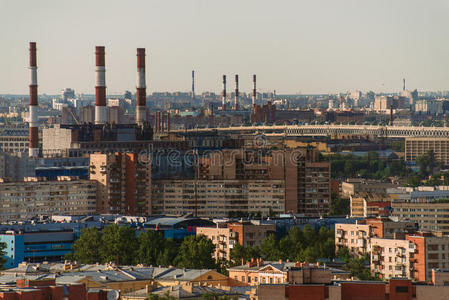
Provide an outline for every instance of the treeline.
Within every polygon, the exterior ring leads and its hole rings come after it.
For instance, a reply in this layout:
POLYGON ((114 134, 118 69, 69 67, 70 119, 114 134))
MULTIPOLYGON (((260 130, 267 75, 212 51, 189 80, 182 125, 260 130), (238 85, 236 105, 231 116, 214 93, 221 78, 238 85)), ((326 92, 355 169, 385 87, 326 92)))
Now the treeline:
POLYGON ((240 264, 242 260, 246 261, 252 258, 262 258, 267 261, 284 260, 307 262, 316 262, 318 258, 326 258, 333 259, 335 255, 334 231, 322 226, 317 233, 310 225, 306 225, 303 230, 297 227, 292 227, 289 231, 287 235, 278 240, 274 234, 270 234, 262 243, 260 247, 253 247, 243 246, 236 244, 231 251, 231 260, 233 264, 240 264))
POLYGON ((343 247, 336 253, 337 257, 345 261, 345 269, 351 272, 351 276, 354 276, 361 280, 381 280, 376 276, 372 276, 369 268, 370 260, 369 254, 366 254, 360 257, 358 257, 351 255, 347 247, 343 247))
POLYGON ((262 243, 260 247, 252 247, 235 244, 230 254, 232 261, 215 261, 214 256, 215 246, 212 241, 204 236, 188 236, 181 242, 177 242, 171 239, 165 239, 162 232, 156 231, 143 231, 136 236, 134 229, 126 226, 119 226, 115 224, 107 226, 101 231, 94 227, 82 229, 80 238, 74 242, 73 247, 74 253, 67 255, 67 259, 75 260, 81 263, 105 263, 114 262, 119 265, 132 265, 141 264, 157 266, 173 266, 181 268, 199 269, 203 268, 216 269, 225 273, 226 267, 233 265, 238 265, 245 261, 262 257, 265 261, 282 259, 284 260, 313 262, 322 257, 331 259, 335 257, 334 231, 323 227, 317 232, 307 224, 302 231, 299 227, 292 227, 286 236, 278 240, 274 234, 270 234, 262 243))
POLYGON ((115 224, 107 226, 101 231, 94 227, 82 229, 80 238, 74 242, 73 246, 74 254, 67 255, 67 259, 71 259, 76 260, 81 263, 105 263, 114 262, 119 265, 130 265, 143 264, 148 265, 175 266, 181 268, 188 268, 193 269, 208 268, 212 269, 218 267, 212 256, 214 252, 215 248, 212 241, 203 236, 188 236, 180 244, 171 239, 165 239, 162 232, 154 231, 145 231, 136 236, 135 230, 130 227, 124 226, 119 226, 115 224))
POLYGON ((357 177, 371 179, 383 179, 394 176, 402 177, 406 175, 406 166, 404 161, 402 160, 385 161, 379 158, 379 155, 375 152, 370 152, 364 156, 357 156, 349 154, 336 154, 325 157, 324 158, 331 162, 331 168, 332 178, 342 178, 357 177))

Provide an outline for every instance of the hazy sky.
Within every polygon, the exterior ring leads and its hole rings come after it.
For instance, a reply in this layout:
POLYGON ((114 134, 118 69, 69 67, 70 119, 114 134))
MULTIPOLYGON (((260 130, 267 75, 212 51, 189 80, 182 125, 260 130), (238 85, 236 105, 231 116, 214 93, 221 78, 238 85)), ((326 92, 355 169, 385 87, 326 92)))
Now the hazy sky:
POLYGON ((147 71, 148 93, 156 91, 189 91, 191 86, 191 70, 196 69, 196 91, 221 91, 221 74, 228 74, 228 91, 233 89, 233 74, 240 74, 240 91, 251 91, 251 74, 257 74, 259 91, 277 90, 277 93, 322 93, 352 90, 397 91, 401 89, 403 77, 407 78, 407 87, 422 90, 449 90, 449 1, 444 0, 215 0, 36 0, 0 0, 0 93, 27 93, 29 81, 28 60, 28 41, 36 41, 38 49, 38 67, 39 93, 57 93, 64 87, 74 88, 76 92, 94 93, 94 45, 106 45, 106 77, 108 93, 121 93, 125 90, 135 91, 136 47, 147 48, 147 71))

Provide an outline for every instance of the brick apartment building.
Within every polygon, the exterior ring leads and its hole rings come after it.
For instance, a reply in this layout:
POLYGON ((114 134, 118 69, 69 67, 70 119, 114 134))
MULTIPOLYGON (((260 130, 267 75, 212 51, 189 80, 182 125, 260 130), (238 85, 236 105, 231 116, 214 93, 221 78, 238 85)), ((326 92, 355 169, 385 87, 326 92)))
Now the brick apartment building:
POLYGON ((134 153, 123 153, 103 154, 97 153, 90 155, 90 163, 89 165, 90 179, 97 181, 97 212, 101 214, 117 214, 140 215, 146 215, 151 214, 151 165, 138 162, 138 154, 134 153))

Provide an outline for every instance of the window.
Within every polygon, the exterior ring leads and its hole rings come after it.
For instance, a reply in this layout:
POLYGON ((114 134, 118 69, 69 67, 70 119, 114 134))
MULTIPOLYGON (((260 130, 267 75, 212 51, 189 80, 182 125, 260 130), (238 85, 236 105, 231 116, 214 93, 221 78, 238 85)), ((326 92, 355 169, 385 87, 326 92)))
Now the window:
POLYGON ((408 286, 397 286, 396 289, 396 293, 408 293, 408 286))

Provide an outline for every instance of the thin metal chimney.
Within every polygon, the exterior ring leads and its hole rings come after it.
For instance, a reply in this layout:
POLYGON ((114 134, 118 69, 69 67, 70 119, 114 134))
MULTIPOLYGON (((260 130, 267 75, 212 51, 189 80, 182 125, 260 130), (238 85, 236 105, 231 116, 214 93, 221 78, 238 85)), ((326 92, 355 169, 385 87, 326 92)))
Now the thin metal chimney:
POLYGON ((38 102, 38 95, 37 72, 37 63, 36 46, 36 42, 29 42, 30 60, 30 68, 31 78, 29 88, 30 97, 29 110, 29 157, 39 157, 38 134, 38 118, 37 114, 38 102))
POLYGON ((223 86, 222 103, 222 111, 225 111, 226 109, 226 75, 223 75, 223 86))
POLYGON ((137 48, 137 79, 136 86, 137 90, 136 99, 136 123, 141 127, 146 121, 146 77, 145 54, 145 48, 137 48))
POLYGON ((238 110, 239 109, 238 105, 239 91, 239 81, 238 74, 236 74, 235 77, 235 91, 234 106, 234 110, 238 110))
POLYGON ((96 88, 95 86, 96 93, 95 116, 95 124, 103 124, 107 122, 106 94, 105 75, 105 46, 96 46, 96 88))
POLYGON ((195 100, 195 72, 196 71, 192 70, 192 100, 195 100))
POLYGON ((253 108, 255 106, 256 96, 256 76, 254 73, 253 78, 253 91, 252 100, 252 104, 253 108))

